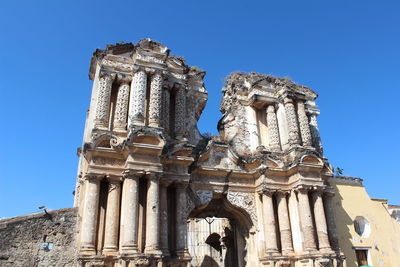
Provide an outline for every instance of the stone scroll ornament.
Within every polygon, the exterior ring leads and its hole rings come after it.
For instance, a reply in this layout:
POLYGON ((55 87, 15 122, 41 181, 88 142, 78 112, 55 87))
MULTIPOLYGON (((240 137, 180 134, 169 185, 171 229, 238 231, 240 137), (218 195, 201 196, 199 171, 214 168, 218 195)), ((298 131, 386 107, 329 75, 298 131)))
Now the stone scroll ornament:
POLYGON ((235 206, 243 209, 249 214, 254 226, 257 226, 257 217, 255 203, 255 199, 254 194, 250 193, 242 192, 235 192, 229 191, 227 195, 227 198, 230 203, 235 206))

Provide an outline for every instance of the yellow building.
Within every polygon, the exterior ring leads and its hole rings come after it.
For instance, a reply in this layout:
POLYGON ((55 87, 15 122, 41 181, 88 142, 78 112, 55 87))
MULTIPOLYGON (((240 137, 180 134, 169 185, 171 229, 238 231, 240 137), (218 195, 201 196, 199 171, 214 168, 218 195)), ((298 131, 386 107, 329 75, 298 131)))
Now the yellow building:
POLYGON ((349 177, 340 176, 331 179, 331 184, 336 192, 333 201, 336 220, 338 238, 340 247, 346 258, 346 267, 363 266, 396 267, 400 266, 400 223, 394 215, 386 200, 382 199, 371 199, 362 183, 362 179, 349 177))

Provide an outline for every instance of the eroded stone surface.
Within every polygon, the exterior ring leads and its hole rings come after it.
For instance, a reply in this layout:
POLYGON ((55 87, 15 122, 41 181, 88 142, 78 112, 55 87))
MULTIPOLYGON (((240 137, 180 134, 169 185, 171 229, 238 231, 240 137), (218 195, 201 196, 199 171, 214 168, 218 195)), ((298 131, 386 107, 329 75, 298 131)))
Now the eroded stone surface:
POLYGON ((76 240, 78 225, 77 209, 65 209, 49 212, 49 214, 42 213, 16 217, 9 219, 0 220, 0 266, 4 267, 27 266, 62 266, 69 267, 76 266, 76 240))

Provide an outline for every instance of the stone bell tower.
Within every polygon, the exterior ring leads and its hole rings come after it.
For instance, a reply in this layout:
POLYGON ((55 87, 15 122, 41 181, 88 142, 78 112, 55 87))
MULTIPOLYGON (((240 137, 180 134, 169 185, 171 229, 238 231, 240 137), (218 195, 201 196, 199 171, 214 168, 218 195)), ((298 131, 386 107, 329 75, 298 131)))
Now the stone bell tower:
POLYGON ((185 192, 189 179, 188 167, 192 164, 195 146, 201 138, 197 128, 197 121, 206 103, 207 93, 203 84, 204 71, 188 66, 183 58, 171 55, 169 49, 163 45, 149 39, 143 39, 137 44, 127 43, 107 46, 105 50, 96 50, 91 60, 89 76, 93 83, 92 95, 85 126, 83 147, 79 150, 80 157, 75 199, 75 206, 79 206, 79 214, 81 218, 78 242, 78 259, 82 266, 152 266, 160 262, 162 258, 171 257, 178 265, 190 260, 186 244, 186 219, 182 217, 185 209, 185 192))

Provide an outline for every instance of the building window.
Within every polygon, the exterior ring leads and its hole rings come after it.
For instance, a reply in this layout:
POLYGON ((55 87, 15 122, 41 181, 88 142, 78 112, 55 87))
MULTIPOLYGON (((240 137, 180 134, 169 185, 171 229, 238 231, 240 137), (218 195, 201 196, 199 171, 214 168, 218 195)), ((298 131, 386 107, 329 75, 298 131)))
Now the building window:
POLYGON ((361 216, 357 216, 354 221, 354 227, 357 234, 361 236, 359 237, 365 238, 369 236, 371 231, 371 228, 369 223, 365 218, 361 216))

